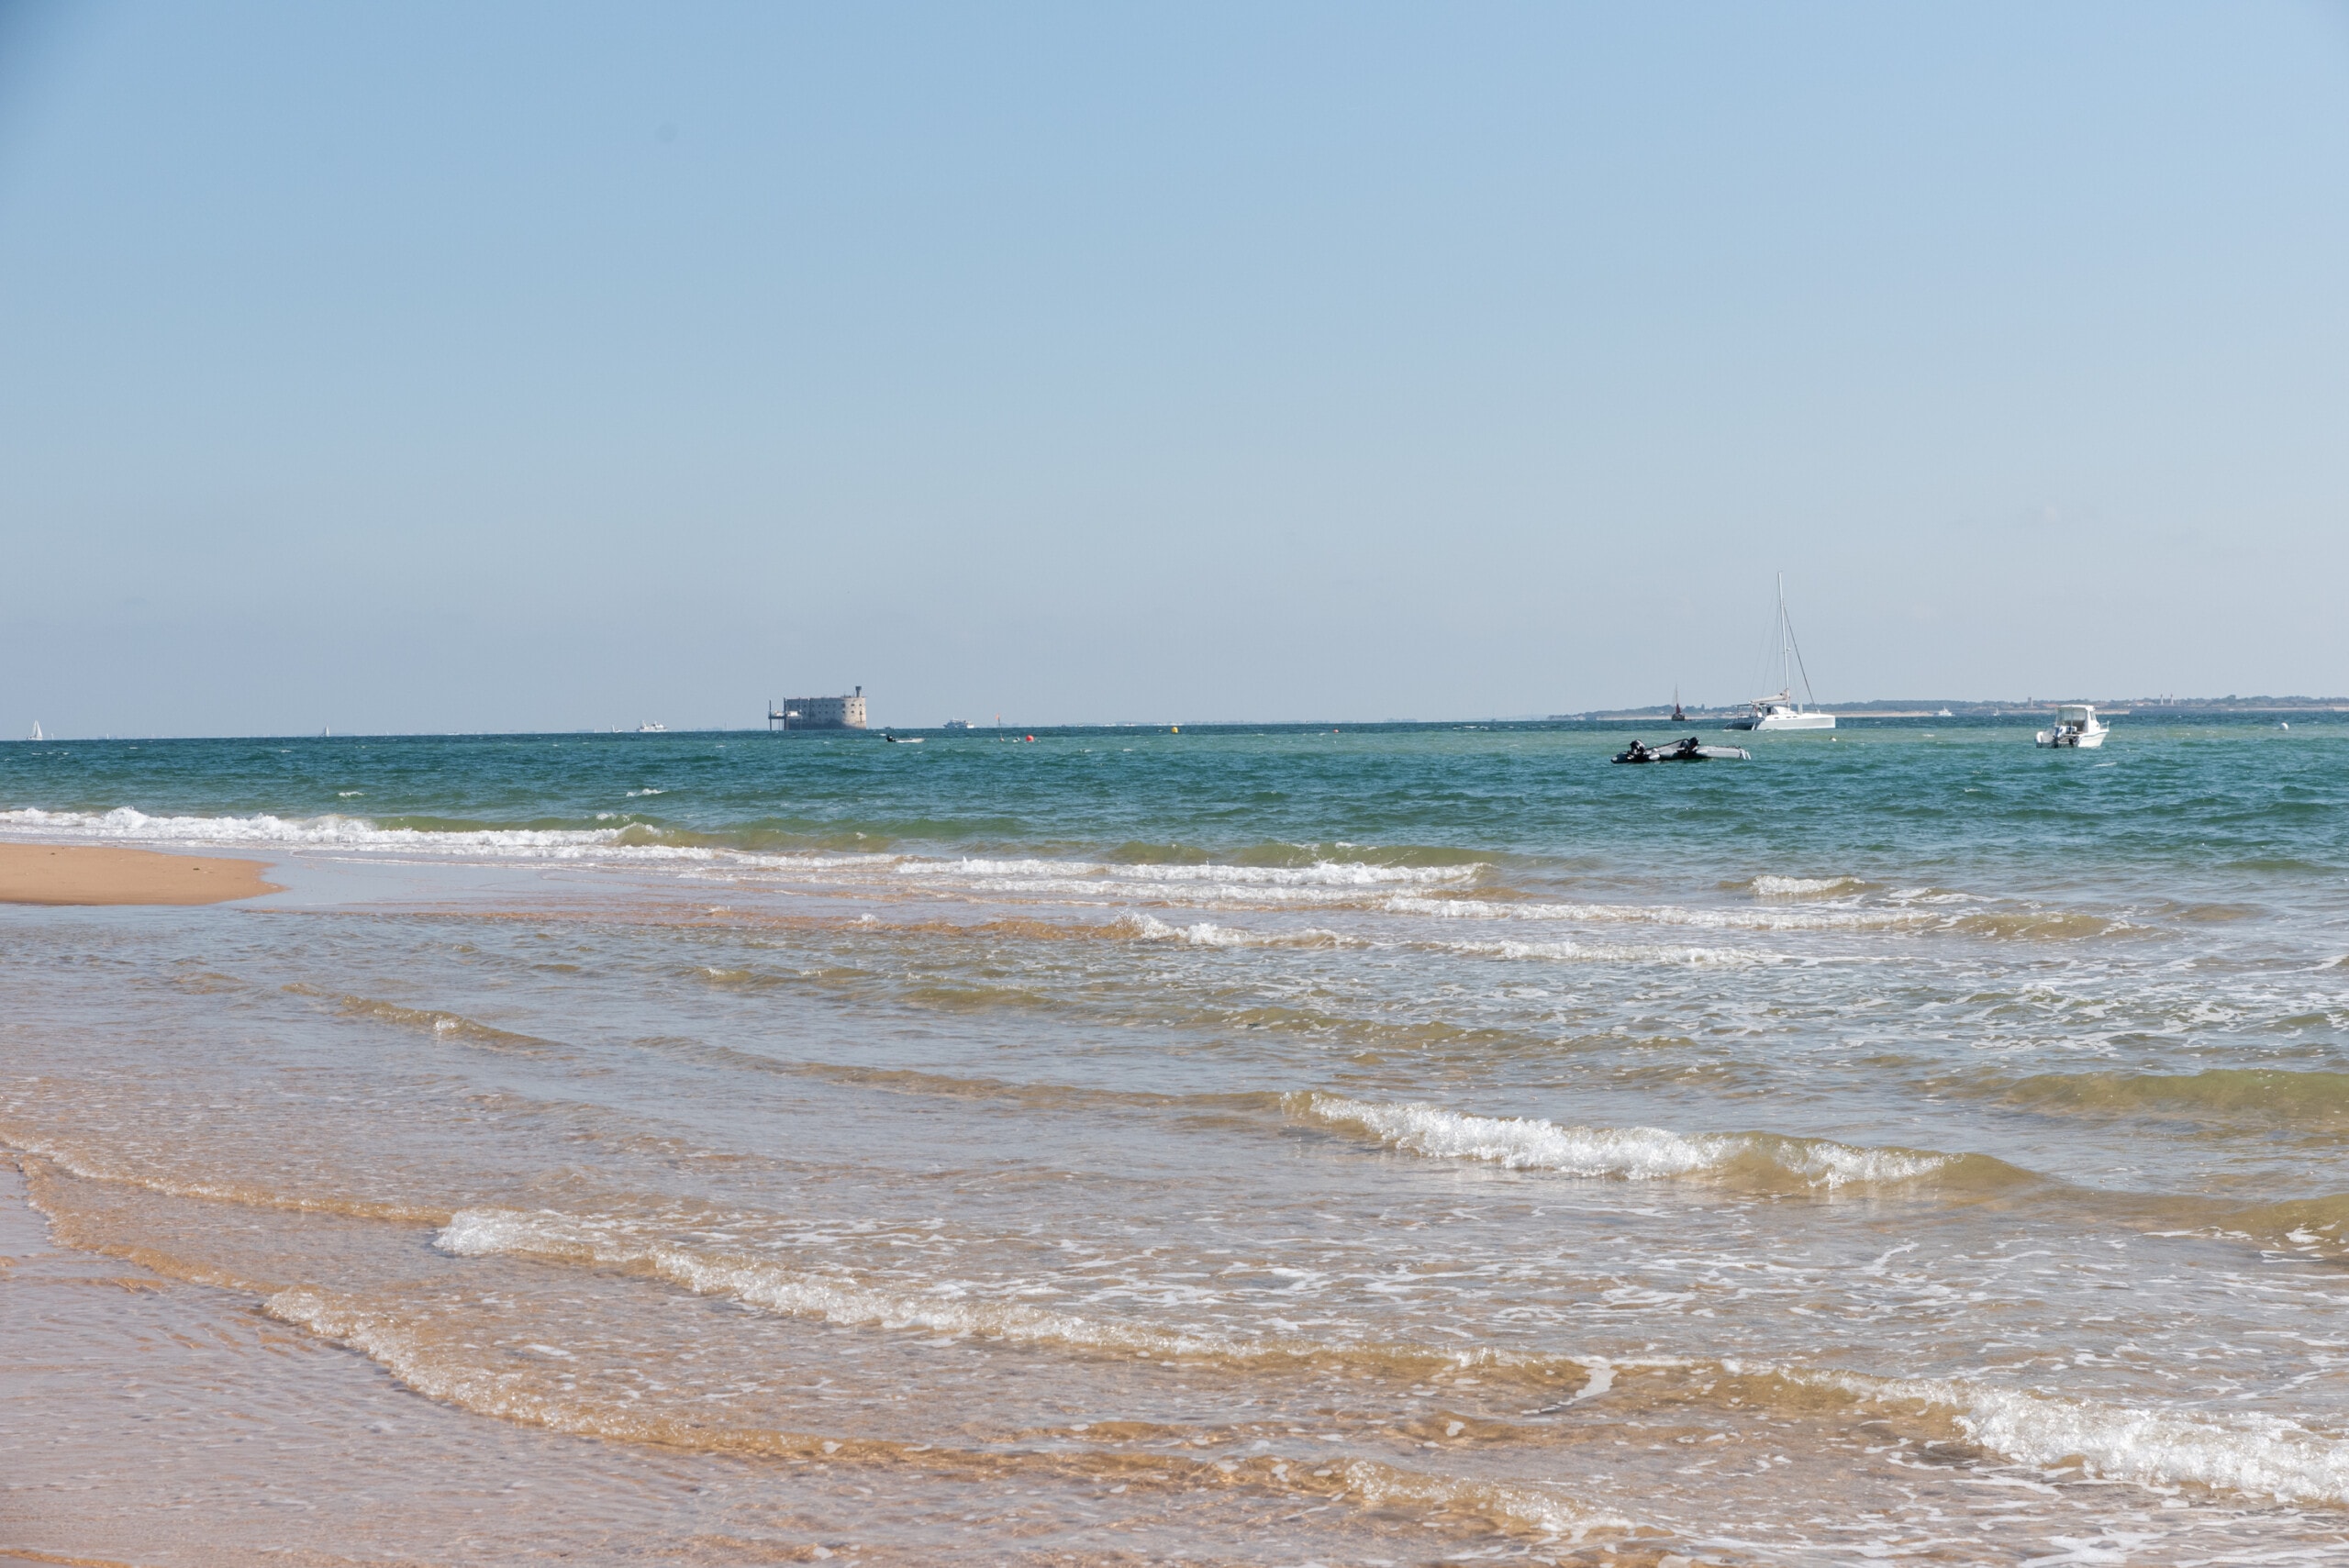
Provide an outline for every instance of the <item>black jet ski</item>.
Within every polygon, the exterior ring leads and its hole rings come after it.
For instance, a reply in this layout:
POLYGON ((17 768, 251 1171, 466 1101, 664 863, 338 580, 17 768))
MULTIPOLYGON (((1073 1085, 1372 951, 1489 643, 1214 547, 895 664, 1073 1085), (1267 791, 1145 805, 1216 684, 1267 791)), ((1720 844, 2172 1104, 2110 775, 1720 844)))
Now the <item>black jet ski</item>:
POLYGON ((1639 763, 1718 760, 1750 760, 1751 752, 1740 747, 1701 745, 1698 737, 1692 736, 1659 748, 1650 748, 1639 740, 1633 740, 1629 748, 1612 759, 1615 763, 1639 763))

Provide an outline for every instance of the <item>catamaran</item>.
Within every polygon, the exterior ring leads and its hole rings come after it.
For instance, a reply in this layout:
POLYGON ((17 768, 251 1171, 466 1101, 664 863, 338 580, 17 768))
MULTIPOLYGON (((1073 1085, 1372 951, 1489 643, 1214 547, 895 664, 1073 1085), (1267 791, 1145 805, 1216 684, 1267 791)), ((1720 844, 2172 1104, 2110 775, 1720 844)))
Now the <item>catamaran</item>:
POLYGON ((1770 660, 1780 667, 1782 681, 1780 693, 1751 702, 1749 713, 1730 719, 1729 728, 1756 731, 1823 730, 1835 728, 1836 717, 1817 709, 1786 606, 1783 573, 1779 573, 1776 616, 1774 630, 1776 645, 1770 660), (1800 672, 1810 706, 1797 703, 1790 693, 1796 673, 1800 672))

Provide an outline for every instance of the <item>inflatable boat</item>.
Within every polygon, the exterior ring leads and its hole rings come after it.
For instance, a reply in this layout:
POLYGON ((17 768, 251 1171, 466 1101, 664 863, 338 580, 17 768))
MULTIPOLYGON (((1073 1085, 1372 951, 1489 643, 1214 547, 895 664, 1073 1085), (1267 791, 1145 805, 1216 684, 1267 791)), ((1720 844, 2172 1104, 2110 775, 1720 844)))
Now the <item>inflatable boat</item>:
POLYGON ((1614 763, 1640 763, 1719 760, 1750 760, 1751 752, 1742 748, 1731 746, 1709 746, 1700 744, 1698 737, 1692 736, 1660 748, 1650 748, 1639 740, 1633 740, 1629 748, 1614 756, 1614 763))

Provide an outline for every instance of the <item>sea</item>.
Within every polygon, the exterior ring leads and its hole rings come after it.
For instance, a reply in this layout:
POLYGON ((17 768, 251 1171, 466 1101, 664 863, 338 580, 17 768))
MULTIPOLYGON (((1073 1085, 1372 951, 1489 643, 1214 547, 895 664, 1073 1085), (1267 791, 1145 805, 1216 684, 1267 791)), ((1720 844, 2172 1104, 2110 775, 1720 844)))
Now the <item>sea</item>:
POLYGON ((1414 725, 846 732, 60 741, 0 745, 0 838, 256 856, 284 892, 201 909, 0 907, 0 1556, 135 1565, 433 1563, 1609 1564, 2341 1563, 2349 1544, 2349 723, 2121 717, 2100 751, 2045 752, 2013 718, 1878 721, 1749 740, 1752 760, 1623 768, 1621 724, 1414 725))

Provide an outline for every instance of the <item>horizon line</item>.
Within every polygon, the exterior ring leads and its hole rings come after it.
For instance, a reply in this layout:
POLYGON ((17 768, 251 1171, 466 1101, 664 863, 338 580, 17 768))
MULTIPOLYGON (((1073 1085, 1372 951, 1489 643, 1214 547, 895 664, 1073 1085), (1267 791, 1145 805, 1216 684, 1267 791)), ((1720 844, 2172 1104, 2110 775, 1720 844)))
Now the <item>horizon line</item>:
MULTIPOLYGON (((978 735, 1053 730, 1172 730, 1187 727, 1200 729, 1437 727, 1628 722, 1670 717, 1670 706, 1656 704, 1546 714, 1478 715, 1440 717, 1195 719, 1146 721, 1063 720, 947 728, 946 722, 874 724, 864 727, 772 731, 766 725, 694 727, 658 730, 576 727, 537 729, 434 729, 166 734, 51 734, 6 737, 6 743, 33 744, 240 740, 262 741, 372 740, 740 735, 868 735, 895 730, 978 735)), ((1856 718, 1981 718, 2037 713, 2080 702, 2125 717, 2132 713, 2349 713, 2349 696, 2254 696, 1979 699, 1976 698, 1876 698, 1818 704, 1815 710, 1856 718)), ((1749 703, 1682 705, 1687 718, 1709 718, 1745 712, 1749 703)))

